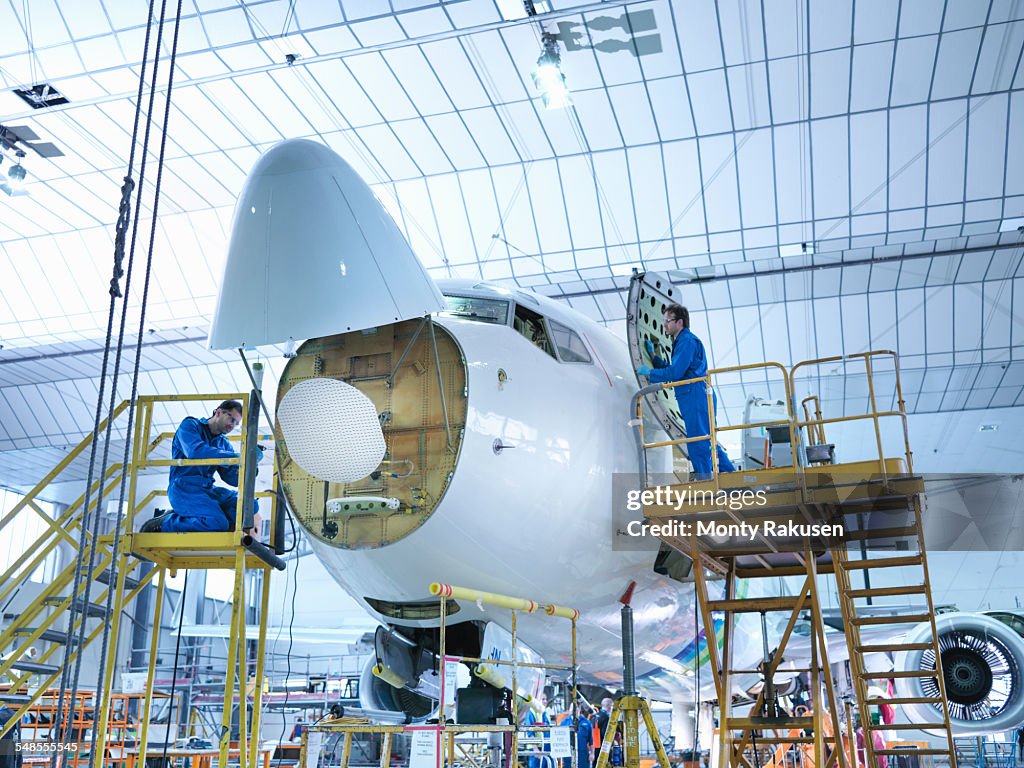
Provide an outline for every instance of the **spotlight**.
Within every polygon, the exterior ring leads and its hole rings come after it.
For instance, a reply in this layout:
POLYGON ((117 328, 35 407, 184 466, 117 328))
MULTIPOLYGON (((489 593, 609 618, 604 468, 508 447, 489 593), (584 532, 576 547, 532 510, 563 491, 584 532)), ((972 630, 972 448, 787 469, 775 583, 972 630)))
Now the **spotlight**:
POLYGON ((537 61, 537 67, 532 75, 535 86, 541 93, 542 100, 547 109, 558 109, 567 107, 572 103, 569 89, 566 84, 565 78, 560 69, 560 57, 557 38, 554 34, 545 32, 542 36, 543 50, 537 61))
POLYGON ((9 169, 6 180, 0 184, 0 188, 9 195, 12 196, 19 192, 26 177, 26 171, 22 165, 20 160, 25 156, 20 150, 17 154, 16 164, 9 169))
POLYGON ((8 184, 14 189, 19 188, 24 181, 26 174, 24 167, 20 163, 10 168, 8 175, 9 179, 8 184))

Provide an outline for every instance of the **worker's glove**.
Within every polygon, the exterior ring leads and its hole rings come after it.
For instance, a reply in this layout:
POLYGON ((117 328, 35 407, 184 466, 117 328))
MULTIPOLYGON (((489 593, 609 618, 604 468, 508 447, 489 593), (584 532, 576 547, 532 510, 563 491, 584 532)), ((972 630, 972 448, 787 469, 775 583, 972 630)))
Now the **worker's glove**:
POLYGON ((650 376, 653 371, 652 367, 646 365, 642 365, 638 367, 637 372, 638 375, 646 377, 650 376))
POLYGON ((264 457, 265 448, 263 445, 257 444, 257 463, 261 463, 264 457))
POLYGON ((644 347, 649 357, 653 359, 655 356, 655 349, 653 343, 650 338, 644 338, 644 347))

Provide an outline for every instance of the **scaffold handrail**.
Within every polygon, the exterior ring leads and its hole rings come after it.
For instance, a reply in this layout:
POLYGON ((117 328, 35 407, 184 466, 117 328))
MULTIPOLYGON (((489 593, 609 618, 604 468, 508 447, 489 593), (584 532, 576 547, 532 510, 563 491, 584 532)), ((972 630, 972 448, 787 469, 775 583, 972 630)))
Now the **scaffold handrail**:
POLYGON ((880 424, 882 418, 899 418, 902 422, 907 473, 913 474, 913 468, 906 411, 900 379, 898 355, 893 350, 871 350, 800 361, 788 369, 781 363, 769 361, 710 369, 704 377, 648 385, 635 392, 631 406, 640 457, 639 470, 644 485, 648 483, 646 452, 652 449, 684 445, 700 441, 710 441, 713 472, 711 480, 716 491, 720 488, 717 449, 717 432, 788 426, 793 454, 793 469, 802 490, 806 492, 805 462, 801 460, 799 448, 801 429, 807 429, 810 443, 825 444, 825 425, 865 420, 871 420, 874 427, 879 466, 884 482, 889 482, 880 424), (785 391, 786 418, 718 426, 715 422, 713 377, 758 369, 777 369, 785 391), (800 401, 806 415, 802 420, 795 412, 796 373, 813 365, 833 364, 844 361, 859 361, 863 363, 868 382, 869 408, 868 413, 826 418, 821 413, 820 399, 815 393, 800 401), (643 399, 650 394, 704 381, 706 385, 709 433, 670 440, 646 442, 643 432, 643 399), (871 360, 883 357, 892 359, 897 409, 878 410, 871 360), (806 405, 812 401, 816 404, 815 418, 811 418, 806 405))

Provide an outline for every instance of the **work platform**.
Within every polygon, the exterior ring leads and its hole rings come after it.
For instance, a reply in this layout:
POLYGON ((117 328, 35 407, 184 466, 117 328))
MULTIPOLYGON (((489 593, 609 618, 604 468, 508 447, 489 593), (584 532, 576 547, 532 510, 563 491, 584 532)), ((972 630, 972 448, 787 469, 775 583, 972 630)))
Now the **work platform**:
MULTIPOLYGON (((42 534, 0 577, 0 603, 9 604, 49 555, 62 545, 70 545, 76 557, 0 632, 0 646, 13 649, 0 663, 0 674, 8 674, 12 683, 0 692, 0 701, 17 710, 0 732, 0 736, 12 729, 44 696, 66 704, 58 705, 50 729, 50 741, 65 743, 87 737, 74 751, 62 751, 58 759, 65 764, 107 768, 113 743, 111 711, 120 630, 128 608, 146 589, 157 591, 149 626, 160 627, 168 576, 182 570, 227 569, 234 573, 221 731, 215 736, 220 765, 227 765, 232 730, 233 704, 238 701, 238 753, 240 768, 257 765, 259 728, 263 687, 266 628, 271 570, 284 566, 272 551, 242 532, 249 522, 242 511, 252 509, 253 498, 266 499, 272 542, 278 525, 276 485, 264 492, 254 493, 256 442, 274 439, 256 432, 259 417, 258 393, 156 396, 139 396, 133 405, 123 402, 0 521, 0 529, 26 516, 40 516, 47 525, 42 534), (169 466, 238 466, 238 497, 234 533, 138 533, 133 530, 165 489, 141 494, 140 480, 144 473, 164 472, 169 466), (158 447, 168 448, 174 432, 153 433, 154 409, 175 403, 204 409, 228 399, 242 402, 239 458, 214 460, 159 458, 158 447), (113 434, 131 434, 124 460, 103 467, 84 493, 54 520, 43 513, 36 500, 49 484, 57 481, 90 449, 94 457, 113 434), (68 676, 84 648, 102 638, 101 680, 91 698, 95 716, 91 734, 83 737, 78 727, 81 696, 77 676, 68 676), (251 617, 260 623, 255 652, 249 659, 246 626, 251 617), (113 498, 121 499, 123 515, 101 516, 101 505, 113 498), (251 721, 248 713, 247 686, 255 681, 251 721), (255 611, 246 592, 258 595, 255 611), (30 661, 28 656, 42 646, 43 651, 30 661)), ((150 715, 160 632, 151 632, 145 690, 139 717, 141 728, 134 754, 160 756, 163 748, 148 749, 150 715)))
POLYGON ((709 657, 720 710, 717 749, 717 768, 748 768, 760 762, 757 745, 793 745, 817 768, 881 768, 880 758, 909 753, 882 740, 881 732, 923 728, 941 737, 943 746, 916 749, 911 753, 957 768, 923 532, 924 481, 914 473, 896 354, 882 351, 802 362, 788 370, 775 362, 712 370, 705 377, 643 388, 634 399, 635 421, 642 471, 644 524, 668 546, 692 560, 692 576, 707 637, 709 657), (715 427, 712 390, 717 377, 770 370, 785 392, 778 412, 770 420, 715 427), (850 365, 863 365, 867 384, 866 413, 824 418, 816 394, 803 398, 803 418, 797 412, 797 372, 818 366, 850 365), (643 440, 644 404, 663 409, 665 390, 702 383, 706 387, 710 434, 653 442, 643 440), (835 580, 856 703, 856 715, 837 695, 828 641, 836 635, 827 631, 821 601, 820 575, 831 575, 835 580), (647 473, 649 451, 690 444, 709 440, 716 472, 710 479, 683 483, 676 474, 653 479, 647 473), (801 667, 811 680, 806 712, 786 711, 774 681, 784 661, 795 661, 789 645, 799 622, 809 622, 809 664, 804 646, 801 667), (716 449, 719 433, 742 429, 746 446, 752 433, 766 435, 762 466, 718 474, 716 449), (760 614, 764 653, 757 670, 739 670, 734 659, 737 621, 744 614, 760 614), (844 447, 826 442, 825 426, 864 421, 871 429, 850 462, 836 463, 844 447), (735 675, 754 672, 763 679, 753 707, 734 713, 735 675), (879 409, 872 376, 881 359, 891 363, 893 409, 879 409), (902 654, 915 661, 905 670, 874 672, 864 660, 867 654, 902 654), (904 708, 909 725, 872 721, 870 711, 883 705, 904 708), (871 574, 900 567, 903 585, 871 587, 871 574), (902 444, 887 452, 881 421, 897 419, 902 444), (889 610, 870 605, 876 597, 915 600, 916 605, 889 610), (790 462, 772 467, 773 440, 786 444, 790 462), (803 577, 801 586, 788 595, 777 595, 781 577, 803 577), (876 687, 891 678, 913 692, 886 695, 876 687), (780 616, 781 637, 769 643, 766 616, 780 616), (907 636, 911 624, 931 629, 924 635, 907 636), (854 728, 864 729, 861 748, 854 728))

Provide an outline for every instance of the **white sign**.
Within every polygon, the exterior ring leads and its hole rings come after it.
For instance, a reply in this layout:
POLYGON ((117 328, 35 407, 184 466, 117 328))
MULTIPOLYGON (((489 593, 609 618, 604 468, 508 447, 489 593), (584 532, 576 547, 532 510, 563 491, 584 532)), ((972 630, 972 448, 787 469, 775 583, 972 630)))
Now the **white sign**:
POLYGON ((437 748, 438 734, 432 730, 418 730, 413 732, 410 754, 409 768, 437 768, 437 748))
POLYGON ((551 755, 555 758, 566 758, 571 757, 571 735, 572 729, 569 727, 557 727, 551 729, 551 755))
POLYGON ((124 672, 121 675, 121 684, 123 693, 144 693, 145 687, 147 676, 147 672, 138 672, 134 673, 124 672))
POLYGON ((458 667, 458 663, 454 661, 445 661, 444 686, 445 690, 444 701, 444 706, 447 709, 455 705, 456 692, 458 684, 457 677, 458 667))
POLYGON ((315 767, 319 765, 323 747, 323 732, 307 730, 306 765, 315 767))

